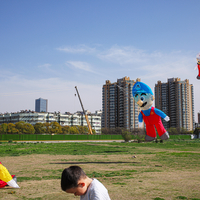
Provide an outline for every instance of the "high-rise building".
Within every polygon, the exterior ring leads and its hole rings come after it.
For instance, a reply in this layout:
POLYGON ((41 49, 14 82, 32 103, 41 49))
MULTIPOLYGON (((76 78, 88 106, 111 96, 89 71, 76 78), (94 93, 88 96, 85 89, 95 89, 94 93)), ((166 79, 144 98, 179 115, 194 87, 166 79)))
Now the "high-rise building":
POLYGON ((159 80, 155 86, 155 107, 161 110, 165 113, 170 117, 170 121, 168 122, 163 121, 163 125, 167 128, 173 127, 178 128, 184 128, 188 130, 193 130, 195 125, 194 118, 194 104, 193 85, 189 84, 189 80, 187 79, 183 81, 180 80, 180 78, 172 78, 168 79, 167 83, 162 83, 159 80))
POLYGON ((102 128, 114 128, 119 127, 129 129, 138 128, 138 115, 140 111, 139 107, 137 105, 134 101, 132 93, 132 89, 135 82, 140 80, 141 79, 137 79, 136 81, 132 80, 131 81, 129 77, 123 77, 125 78, 117 79, 117 82, 112 83, 108 80, 106 80, 106 84, 104 86, 103 84, 102 93, 102 128))
POLYGON ((48 100, 46 99, 38 98, 40 99, 36 99, 35 102, 35 111, 38 112, 47 112, 48 108, 47 110, 48 102, 48 100))
POLYGON ((198 124, 200 124, 200 111, 198 114, 198 124))

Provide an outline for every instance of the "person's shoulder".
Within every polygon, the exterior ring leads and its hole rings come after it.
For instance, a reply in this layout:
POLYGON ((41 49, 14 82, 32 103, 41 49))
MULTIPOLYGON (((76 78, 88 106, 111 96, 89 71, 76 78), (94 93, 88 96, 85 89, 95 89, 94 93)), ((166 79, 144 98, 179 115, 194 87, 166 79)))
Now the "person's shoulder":
POLYGON ((91 184, 94 185, 103 185, 100 181, 94 178, 91 184))
POLYGON ((106 187, 98 180, 97 179, 93 179, 93 180, 90 186, 90 190, 99 190, 97 191, 102 190, 100 191, 104 190, 107 191, 106 187))
POLYGON ((89 192, 90 199, 97 200, 103 199, 106 200, 110 200, 109 193, 108 195, 108 190, 106 188, 101 182, 96 179, 93 179, 92 184, 91 182, 90 188, 88 192, 89 192))

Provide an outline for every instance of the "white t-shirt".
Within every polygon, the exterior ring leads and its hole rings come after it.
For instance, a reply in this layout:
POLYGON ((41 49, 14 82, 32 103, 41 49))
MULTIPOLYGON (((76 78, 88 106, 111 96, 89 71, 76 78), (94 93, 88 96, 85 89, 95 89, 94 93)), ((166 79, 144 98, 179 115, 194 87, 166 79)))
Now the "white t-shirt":
POLYGON ((93 179, 93 180, 88 188, 86 193, 84 195, 80 196, 80 200, 111 200, 109 196, 108 192, 104 185, 96 179, 93 179))

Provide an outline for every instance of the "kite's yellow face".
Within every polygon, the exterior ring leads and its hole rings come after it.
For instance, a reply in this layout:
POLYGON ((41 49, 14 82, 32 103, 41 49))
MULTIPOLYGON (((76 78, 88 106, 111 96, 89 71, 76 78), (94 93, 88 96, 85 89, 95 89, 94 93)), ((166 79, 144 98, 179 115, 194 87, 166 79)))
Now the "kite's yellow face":
POLYGON ((200 66, 200 59, 197 59, 197 64, 199 64, 200 66))

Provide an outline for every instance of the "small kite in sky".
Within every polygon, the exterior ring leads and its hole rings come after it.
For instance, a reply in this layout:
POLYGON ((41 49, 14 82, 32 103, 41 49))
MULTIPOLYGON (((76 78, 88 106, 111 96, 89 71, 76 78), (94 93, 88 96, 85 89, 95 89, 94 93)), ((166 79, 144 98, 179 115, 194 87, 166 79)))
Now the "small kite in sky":
POLYGON ((197 67, 199 72, 196 78, 199 79, 200 79, 200 53, 198 53, 196 57, 197 61, 197 66, 194 68, 197 69, 197 67))
POLYGON ((16 178, 15 175, 13 175, 11 176, 6 167, 3 166, 1 162, 0 163, 0 188, 5 187, 6 185, 10 186, 14 188, 20 188, 16 182, 16 180, 15 182, 16 178))

